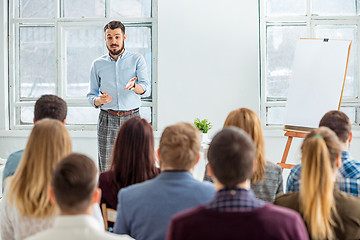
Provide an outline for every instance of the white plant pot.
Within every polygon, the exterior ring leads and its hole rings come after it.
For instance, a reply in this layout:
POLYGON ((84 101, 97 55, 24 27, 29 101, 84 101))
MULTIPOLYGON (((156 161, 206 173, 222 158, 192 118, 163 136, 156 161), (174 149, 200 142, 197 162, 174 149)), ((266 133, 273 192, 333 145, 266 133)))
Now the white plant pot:
POLYGON ((208 133, 201 133, 201 143, 207 143, 208 141, 208 133))

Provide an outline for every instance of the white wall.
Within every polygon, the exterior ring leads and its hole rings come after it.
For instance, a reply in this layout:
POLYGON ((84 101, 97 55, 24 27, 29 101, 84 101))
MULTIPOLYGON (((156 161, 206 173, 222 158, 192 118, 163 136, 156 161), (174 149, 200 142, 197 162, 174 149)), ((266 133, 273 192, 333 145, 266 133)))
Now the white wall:
POLYGON ((159 92, 158 96, 159 106, 159 125, 160 130, 168 125, 181 121, 193 122, 196 117, 207 118, 214 124, 214 130, 210 131, 210 135, 221 128, 227 114, 232 110, 239 107, 249 107, 258 112, 259 100, 258 61, 258 8, 257 1, 218 0, 183 0, 179 1, 159 0, 159 92))

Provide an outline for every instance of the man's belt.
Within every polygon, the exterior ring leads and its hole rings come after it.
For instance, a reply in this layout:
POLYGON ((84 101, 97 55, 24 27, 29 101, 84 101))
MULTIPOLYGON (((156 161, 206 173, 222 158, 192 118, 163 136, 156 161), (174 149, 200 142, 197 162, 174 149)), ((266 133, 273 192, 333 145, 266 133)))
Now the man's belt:
POLYGON ((135 108, 137 109, 133 109, 128 111, 121 111, 107 110, 103 110, 102 108, 102 110, 107 112, 113 115, 116 115, 120 117, 122 116, 126 116, 131 115, 135 113, 139 112, 139 108, 135 108))

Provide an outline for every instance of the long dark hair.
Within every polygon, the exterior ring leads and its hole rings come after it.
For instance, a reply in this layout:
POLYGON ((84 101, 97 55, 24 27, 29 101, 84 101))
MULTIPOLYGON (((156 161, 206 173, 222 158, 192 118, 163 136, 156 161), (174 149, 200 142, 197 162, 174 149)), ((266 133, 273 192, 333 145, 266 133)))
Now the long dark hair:
POLYGON ((122 124, 117 136, 117 138, 114 144, 113 151, 111 159, 112 163, 111 167, 109 171, 112 172, 112 184, 115 195, 122 188, 133 184, 142 182, 152 178, 158 175, 159 170, 155 165, 155 158, 154 139, 152 126, 144 119, 137 117, 133 117, 122 124))

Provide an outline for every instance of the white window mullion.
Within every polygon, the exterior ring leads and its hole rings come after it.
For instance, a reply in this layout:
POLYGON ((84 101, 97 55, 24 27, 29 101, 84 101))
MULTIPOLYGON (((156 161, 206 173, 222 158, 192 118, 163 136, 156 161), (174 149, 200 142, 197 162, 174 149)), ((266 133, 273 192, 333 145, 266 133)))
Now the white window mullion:
POLYGON ((110 4, 111 0, 105 0, 105 18, 109 19, 110 18, 110 14, 111 2, 110 4))
POLYGON ((56 32, 55 30, 56 38, 56 52, 57 50, 56 57, 56 64, 57 88, 57 92, 58 96, 64 99, 65 99, 66 93, 66 79, 65 72, 66 74, 65 53, 65 38, 63 33, 63 29, 58 21, 56 24, 56 32))

